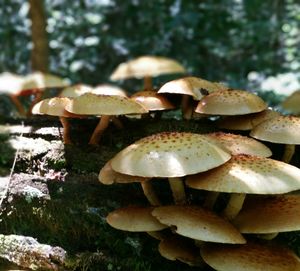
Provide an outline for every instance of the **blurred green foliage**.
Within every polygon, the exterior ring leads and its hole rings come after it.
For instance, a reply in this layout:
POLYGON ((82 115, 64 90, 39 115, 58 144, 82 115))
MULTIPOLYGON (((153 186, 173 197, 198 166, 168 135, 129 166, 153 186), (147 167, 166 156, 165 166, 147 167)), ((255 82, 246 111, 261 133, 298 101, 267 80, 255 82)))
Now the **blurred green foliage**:
MULTIPOLYGON (((190 74, 218 81, 224 81, 235 87, 255 89, 255 85, 249 83, 247 77, 251 71, 258 72, 262 77, 288 71, 299 72, 299 50, 300 4, 299 0, 224 0, 196 1, 170 0, 155 0, 151 1, 131 0, 127 1, 117 0, 79 0, 75 1, 45 0, 51 57, 51 72, 68 77, 74 82, 84 82, 94 84, 107 82, 112 71, 119 63, 134 57, 146 54, 161 55, 175 58, 185 66, 190 74)), ((0 6, 0 37, 1 41, 0 62, 0 72, 8 70, 19 73, 30 72, 30 22, 28 18, 28 2, 21 0, 2 0, 0 6)), ((129 89, 138 82, 131 80, 125 83, 129 89)))

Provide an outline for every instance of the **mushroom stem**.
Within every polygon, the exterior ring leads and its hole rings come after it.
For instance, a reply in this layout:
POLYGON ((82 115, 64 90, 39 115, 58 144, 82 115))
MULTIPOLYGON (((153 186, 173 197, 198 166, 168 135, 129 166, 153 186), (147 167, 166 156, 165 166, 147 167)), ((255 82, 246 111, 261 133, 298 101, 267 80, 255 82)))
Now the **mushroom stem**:
POLYGON ((193 109, 192 105, 190 101, 190 96, 188 95, 184 95, 182 96, 181 105, 182 115, 184 119, 189 120, 192 118, 193 113, 193 109))
POLYGON ((285 146, 284 153, 282 159, 283 162, 288 163, 290 162, 294 154, 295 150, 295 145, 291 144, 286 144, 285 146))
POLYGON ((154 238, 158 240, 162 240, 165 239, 165 235, 159 231, 148 231, 147 234, 154 238))
POLYGON ((278 232, 274 232, 276 233, 262 234, 261 235, 260 233, 259 238, 267 240, 271 240, 275 238, 278 234, 278 232))
POLYGON ((205 201, 203 205, 203 207, 208 208, 206 209, 212 210, 217 199, 219 195, 219 192, 210 191, 206 197, 205 201))
POLYGON ((23 106, 16 95, 9 95, 10 98, 16 107, 20 115, 25 116, 26 116, 26 113, 23 106))
POLYGON ((114 125, 119 129, 123 129, 124 127, 124 126, 120 120, 115 116, 112 116, 111 118, 114 125))
POLYGON ((42 93, 41 91, 37 89, 38 90, 32 90, 32 92, 34 96, 34 98, 30 105, 29 109, 26 115, 28 116, 26 117, 28 117, 32 115, 32 109, 34 105, 40 101, 42 97, 42 93))
POLYGON ((187 203, 186 202, 186 196, 185 191, 184 184, 181 178, 177 177, 172 177, 174 178, 168 178, 173 197, 175 204, 179 205, 187 203))
POLYGON ((107 115, 102 115, 99 122, 96 127, 89 141, 89 144, 92 145, 98 145, 101 137, 103 133, 107 128, 109 124, 111 116, 107 115))
POLYGON ((152 90, 152 78, 149 76, 145 76, 144 79, 144 90, 152 90))
POLYGON ((141 182, 141 185, 144 193, 146 197, 150 203, 150 204, 154 206, 158 206, 161 205, 161 204, 154 190, 150 179, 149 181, 145 181, 141 182))
POLYGON ((234 219, 241 209, 243 205, 246 195, 247 194, 241 193, 233 193, 232 195, 231 193, 230 199, 228 203, 223 212, 224 217, 225 217, 230 221, 234 219))
POLYGON ((61 123, 63 127, 63 140, 64 144, 72 144, 72 141, 70 135, 70 124, 67 118, 63 117, 61 117, 59 118, 61 123))

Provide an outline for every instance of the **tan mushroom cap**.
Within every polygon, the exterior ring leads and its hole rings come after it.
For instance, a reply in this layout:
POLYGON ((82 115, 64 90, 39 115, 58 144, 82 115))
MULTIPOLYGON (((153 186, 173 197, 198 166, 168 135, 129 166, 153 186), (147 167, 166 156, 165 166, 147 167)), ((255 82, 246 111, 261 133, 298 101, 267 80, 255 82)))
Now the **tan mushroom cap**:
POLYGON ((65 87, 69 85, 69 84, 66 80, 54 75, 40 72, 34 72, 34 73, 27 75, 24 79, 24 83, 22 87, 23 90, 32 89, 39 89, 50 88, 65 87))
POLYGON ((114 228, 121 230, 133 232, 139 232, 158 231, 167 228, 167 226, 162 224, 151 214, 153 207, 146 207, 131 206, 127 207, 121 208, 109 213, 106 219, 107 223, 114 228))
POLYGON ((284 109, 290 113, 292 114, 299 115, 300 113, 300 90, 294 92, 283 101, 281 105, 283 109, 284 109))
POLYGON ((152 215, 156 217, 160 222, 167 225, 171 227, 175 227, 175 232, 180 235, 194 239, 204 241, 210 242, 227 243, 242 244, 246 242, 242 235, 240 233, 231 223, 212 212, 203 208, 199 206, 182 206, 176 205, 174 206, 164 206, 155 208, 152 212, 152 215))
POLYGON ((206 114, 219 115, 241 115, 253 113, 262 111, 267 108, 267 104, 258 96, 254 94, 247 91, 239 90, 233 90, 225 90, 214 92, 208 95, 200 100, 195 111, 198 113, 206 114))
POLYGON ((207 135, 220 144, 226 149, 233 155, 243 154, 260 156, 263 157, 268 157, 272 155, 272 153, 270 149, 266 146, 260 142, 251 138, 244 136, 229 133, 217 132, 216 133, 212 133, 208 134, 207 135))
POLYGON ((143 107, 139 104, 133 101, 128 98, 120 96, 106 95, 98 95, 90 93, 86 93, 71 100, 71 102, 66 106, 66 110, 70 112, 75 114, 90 115, 113 115, 132 114, 147 113, 148 111, 143 107))
POLYGON ((215 92, 216 91, 228 89, 226 86, 219 83, 212 82, 196 77, 186 77, 184 78, 176 79, 168 82, 163 85, 159 90, 158 93, 165 93, 180 94, 192 96, 194 100, 199 100, 209 93, 215 92))
POLYGON ((119 87, 113 85, 107 84, 102 84, 100 85, 99 85, 94 88, 93 88, 91 92, 98 95, 114 95, 118 96, 127 97, 126 91, 119 87))
POLYGON ((117 67, 109 79, 114 80, 121 80, 131 78, 156 77, 163 74, 180 73, 184 73, 185 71, 184 67, 176 61, 165 57, 151 56, 142 56, 135 59, 122 63, 117 67))
POLYGON ((280 115, 280 113, 270 109, 267 109, 261 112, 244 115, 233 116, 229 116, 223 119, 218 123, 218 127, 221 128, 232 130, 241 130, 245 131, 253 129, 253 128, 259 124, 264 121, 280 115))
POLYGON ((202 257, 207 264, 218 271, 261 271, 265 270, 270 271, 300 271, 300 262, 298 257, 289 249, 277 246, 273 244, 269 245, 256 244, 252 242, 247 242, 247 244, 241 245, 215 244, 205 244, 200 250, 202 257))
POLYGON ((178 260, 187 264, 191 266, 199 266, 203 264, 204 263, 199 253, 198 248, 197 248, 192 240, 178 236, 174 236, 161 240, 158 249, 160 254, 165 258, 172 261, 178 260))
POLYGON ((234 193, 267 194, 281 194, 300 189, 300 169, 294 166, 275 160, 268 158, 245 155, 235 155, 228 162, 212 170, 187 177, 186 183, 189 187, 197 189, 202 189, 210 191, 234 193))
POLYGON ((7 72, 5 72, 0 74, 0 91, 1 93, 10 94, 16 94, 21 90, 24 83, 24 77, 19 75, 7 72))
POLYGON ((65 107, 70 103, 71 99, 67 97, 53 97, 55 98, 50 98, 44 99, 33 106, 32 110, 32 114, 42 114, 54 116, 65 117, 80 117, 79 115, 70 113, 65 110, 65 107))
POLYGON ((232 222, 242 233, 270 233, 281 232, 296 231, 300 230, 300 195, 283 195, 280 196, 264 198, 246 199, 243 208, 237 216, 232 222))
POLYGON ((230 159, 230 154, 226 152, 218 146, 214 144, 210 138, 205 135, 181 132, 163 132, 143 138, 130 145, 118 153, 111 161, 111 165, 114 170, 121 173, 130 175, 146 177, 179 177, 211 169, 224 163, 230 159))
POLYGON ((64 88, 60 94, 60 97, 67 97, 72 98, 80 96, 86 93, 91 92, 93 88, 91 86, 84 84, 78 84, 76 85, 75 85, 64 88))
POLYGON ((275 143, 286 144, 300 144, 300 118, 293 116, 282 116, 282 115, 265 121, 256 126, 249 135, 257 139, 271 142, 275 143))
POLYGON ((141 104, 150 111, 156 111, 163 110, 174 109, 175 107, 167 98, 162 95, 159 94, 155 91, 147 90, 143 90, 145 91, 140 91, 132 95, 130 98, 136 102, 141 104))
POLYGON ((98 178, 101 183, 108 185, 115 183, 126 183, 141 182, 150 180, 150 178, 141 177, 135 176, 127 175, 114 171, 111 166, 111 160, 109 160, 100 171, 98 178))

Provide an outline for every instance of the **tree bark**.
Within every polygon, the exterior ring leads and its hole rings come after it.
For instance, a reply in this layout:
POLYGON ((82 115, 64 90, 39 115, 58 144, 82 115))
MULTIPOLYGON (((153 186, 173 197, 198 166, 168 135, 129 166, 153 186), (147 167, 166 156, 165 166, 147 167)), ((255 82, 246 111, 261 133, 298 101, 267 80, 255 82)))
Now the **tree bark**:
POLYGON ((48 38, 46 30, 46 17, 44 9, 44 1, 40 0, 29 0, 30 8, 29 15, 32 23, 31 27, 33 48, 31 54, 31 67, 33 71, 48 72, 49 57, 48 38))

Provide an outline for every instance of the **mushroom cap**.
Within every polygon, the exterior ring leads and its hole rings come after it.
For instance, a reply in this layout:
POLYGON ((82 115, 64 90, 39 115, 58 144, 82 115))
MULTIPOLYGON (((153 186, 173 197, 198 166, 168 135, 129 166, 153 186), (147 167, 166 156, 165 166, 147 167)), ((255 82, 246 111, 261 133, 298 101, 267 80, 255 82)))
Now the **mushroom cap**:
POLYGON ((252 129, 249 135, 257 139, 271 142, 275 143, 286 144, 300 144, 300 136, 299 138, 300 130, 300 118, 293 116, 284 116, 280 115, 280 116, 269 119, 261 123, 252 129))
POLYGON ((39 102, 33 106, 32 110, 32 114, 41 114, 54 116, 65 117, 79 117, 78 115, 70 113, 65 110, 66 104, 70 103, 71 99, 67 97, 52 97, 54 98, 50 98, 44 99, 39 102))
POLYGON ((217 115, 241 115, 253 113, 262 111, 267 108, 267 104, 258 96, 254 94, 247 91, 239 90, 231 90, 223 90, 211 93, 199 101, 195 111, 198 113, 217 115))
POLYGON ((153 207, 147 207, 130 206, 121 208, 109 213, 106 219, 107 223, 112 227, 121 230, 133 232, 139 232, 158 231, 167 228, 167 226, 162 224, 151 214, 153 207))
POLYGON ((199 100, 203 98, 204 96, 208 94, 216 91, 228 89, 226 86, 219 83, 212 82, 196 77, 185 77, 183 78, 177 79, 170 81, 166 83, 159 89, 158 93, 165 93, 180 94, 192 96, 194 100, 199 100))
POLYGON ((84 84, 79 84, 75 85, 69 86, 65 88, 64 88, 60 94, 60 97, 67 97, 72 98, 80 96, 88 92, 91 92, 93 88, 91 86, 84 84))
POLYGON ((243 233, 268 233, 281 232, 296 231, 300 230, 300 218, 299 214, 300 210, 300 195, 281 195, 281 196, 262 198, 246 199, 243 208, 237 216, 232 223, 243 233))
POLYGON ((113 95, 127 97, 126 91, 119 87, 113 85, 107 84, 103 84, 96 86, 91 92, 98 95, 113 95))
POLYGON ((149 178, 141 177, 128 175, 120 173, 117 172, 112 169, 111 164, 111 160, 109 160, 103 167, 100 171, 98 178, 101 183, 108 185, 115 183, 126 183, 141 182, 146 181, 151 179, 149 178))
POLYGON ((290 113, 293 114, 297 115, 300 114, 300 90, 294 92, 289 96, 281 103, 281 107, 290 113))
POLYGON ((0 74, 0 91, 1 93, 10 94, 16 94, 21 90, 24 83, 24 77, 19 75, 7 72, 5 72, 0 74))
POLYGON ((176 61, 169 58, 164 57, 152 56, 142 56, 135 59, 119 64, 112 74, 110 78, 112 80, 121 80, 131 78, 141 78, 149 76, 150 77, 155 77, 163 74, 180 73, 184 73, 185 71, 184 67, 176 61))
POLYGON ((252 242, 247 242, 247 244, 241 245, 215 244, 205 244, 200 250, 202 258, 208 265, 217 270, 222 271, 260 271, 264 270, 273 271, 300 271, 300 262, 298 257, 289 249, 273 245, 268 245, 256 244, 252 242))
POLYGON ((26 76, 25 75, 24 82, 22 88, 22 90, 34 89, 55 88, 65 87, 69 85, 69 84, 66 80, 54 75, 40 72, 35 72, 26 76))
POLYGON ((217 133, 213 133, 207 134, 207 135, 220 144, 233 155, 243 154, 260 156, 263 157, 268 157, 272 155, 272 153, 270 149, 259 141, 253 139, 246 136, 220 132, 215 132, 217 133))
POLYGON ((210 242, 242 244, 246 242, 242 235, 240 233, 231 223, 209 210, 204 209, 199 206, 183 206, 176 205, 172 206, 167 206, 157 207, 152 211, 152 215, 156 217, 162 224, 165 224, 171 227, 175 227, 175 232, 180 235, 194 239, 199 240, 210 242))
POLYGON ((144 90, 135 93, 129 98, 136 102, 141 104, 150 111, 155 111, 173 109, 176 107, 170 102, 169 102, 167 98, 162 95, 158 94, 156 91, 148 90, 144 90))
POLYGON ((187 264, 191 266, 199 266, 203 264, 204 263, 202 259, 199 254, 198 249, 192 241, 192 240, 178 236, 174 235, 174 236, 162 240, 160 241, 158 249, 160 254, 165 258, 172 261, 178 260, 187 264))
POLYGON ((262 122, 268 119, 279 116, 281 114, 278 112, 274 111, 270 109, 266 109, 266 110, 256 113, 249 114, 245 115, 229 116, 223 119, 218 123, 218 127, 221 128, 232 130, 241 130, 245 131, 253 129, 256 126, 262 122))
POLYGON ((186 183, 189 187, 197 189, 202 189, 210 191, 234 193, 267 194, 281 194, 300 189, 300 169, 296 167, 286 163, 268 158, 255 156, 243 155, 235 155, 226 163, 216 168, 206 172, 186 177, 186 183))
POLYGON ((109 95, 98 95, 91 93, 86 93, 82 95, 77 97, 76 97, 69 102, 65 109, 70 112, 75 114, 90 115, 115 115, 130 114, 134 114, 147 113, 148 111, 143 107, 139 104, 133 101, 126 97, 109 95))
POLYGON ((179 177, 200 172, 205 171, 218 166, 224 163, 230 159, 230 155, 217 145, 213 144, 209 137, 205 135, 181 132, 163 132, 143 138, 130 145, 121 151, 112 158, 111 165, 114 170, 121 173, 130 175, 146 177, 179 177))

